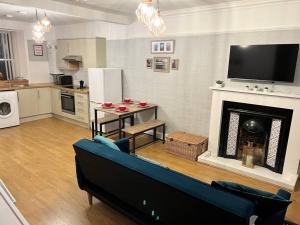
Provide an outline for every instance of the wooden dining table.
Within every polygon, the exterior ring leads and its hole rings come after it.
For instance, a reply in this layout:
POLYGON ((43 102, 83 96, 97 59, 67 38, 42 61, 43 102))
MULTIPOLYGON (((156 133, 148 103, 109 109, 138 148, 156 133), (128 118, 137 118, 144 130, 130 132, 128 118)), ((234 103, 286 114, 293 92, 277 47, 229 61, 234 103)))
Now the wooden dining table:
MULTIPOLYGON (((132 103, 120 103, 114 104, 114 107, 110 108, 101 106, 94 109, 95 117, 95 125, 94 127, 96 135, 98 132, 97 120, 98 118, 98 112, 110 113, 118 117, 118 131, 119 139, 123 138, 122 137, 122 119, 127 118, 131 115, 151 110, 154 110, 154 116, 156 120, 157 118, 158 105, 150 103, 147 104, 147 106, 140 106, 137 101, 132 103), (125 111, 118 111, 116 110, 120 105, 125 106, 129 109, 125 111)), ((131 124, 132 127, 134 124, 134 119, 131 124)))

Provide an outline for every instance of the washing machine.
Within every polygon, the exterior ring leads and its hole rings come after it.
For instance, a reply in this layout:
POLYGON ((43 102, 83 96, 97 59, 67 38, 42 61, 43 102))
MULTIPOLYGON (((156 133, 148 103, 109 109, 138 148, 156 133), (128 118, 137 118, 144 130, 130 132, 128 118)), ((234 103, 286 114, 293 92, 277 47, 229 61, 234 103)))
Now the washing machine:
POLYGON ((18 99, 17 92, 15 91, 2 91, 4 92, 0 92, 0 128, 4 128, 9 127, 16 126, 20 124, 19 118, 18 99))

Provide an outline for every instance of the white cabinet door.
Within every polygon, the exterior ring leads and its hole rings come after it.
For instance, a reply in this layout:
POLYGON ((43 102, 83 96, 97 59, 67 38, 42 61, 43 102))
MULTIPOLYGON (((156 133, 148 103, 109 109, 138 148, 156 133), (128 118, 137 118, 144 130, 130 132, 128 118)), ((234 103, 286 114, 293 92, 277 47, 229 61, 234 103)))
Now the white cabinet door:
POLYGON ((84 69, 91 68, 95 68, 97 67, 97 63, 96 46, 96 39, 83 39, 81 43, 84 46, 82 51, 83 61, 82 65, 84 69))
POLYGON ((52 108, 51 93, 51 89, 49 88, 37 88, 38 96, 38 114, 47 114, 52 112, 52 108))
POLYGON ((82 46, 82 41, 85 39, 70 39, 72 40, 68 40, 69 51, 69 55, 73 55, 82 56, 82 51, 84 46, 82 46))
POLYGON ((38 96, 37 89, 22 89, 17 91, 18 95, 19 105, 19 112, 20 118, 23 118, 38 115, 38 96))
POLYGON ((57 67, 60 69, 67 69, 68 67, 68 63, 64 60, 62 59, 66 56, 69 55, 69 45, 68 40, 57 40, 57 49, 56 53, 57 67))
POLYGON ((88 96, 89 95, 85 94, 75 93, 75 119, 78 121, 85 123, 89 123, 89 106, 88 101, 89 103, 88 96))
POLYGON ((55 114, 60 115, 62 114, 61 103, 61 90, 53 88, 52 89, 52 112, 55 114))

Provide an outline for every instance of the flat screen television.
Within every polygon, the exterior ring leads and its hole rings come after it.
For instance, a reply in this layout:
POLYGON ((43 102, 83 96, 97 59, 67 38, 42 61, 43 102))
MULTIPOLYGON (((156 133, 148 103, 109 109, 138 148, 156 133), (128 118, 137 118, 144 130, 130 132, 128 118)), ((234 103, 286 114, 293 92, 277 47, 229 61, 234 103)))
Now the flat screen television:
POLYGON ((292 82, 294 81, 296 67, 299 48, 299 44, 277 44, 275 45, 260 45, 238 46, 237 45, 231 46, 228 73, 228 79, 237 79, 269 81, 292 82))

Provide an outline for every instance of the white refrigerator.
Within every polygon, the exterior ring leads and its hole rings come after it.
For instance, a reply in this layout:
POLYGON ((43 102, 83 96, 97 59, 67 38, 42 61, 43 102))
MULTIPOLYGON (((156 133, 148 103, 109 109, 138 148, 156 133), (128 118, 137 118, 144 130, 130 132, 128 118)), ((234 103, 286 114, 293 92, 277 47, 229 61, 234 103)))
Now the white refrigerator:
MULTIPOLYGON (((118 103, 122 101, 122 73, 121 69, 117 68, 89 68, 88 71, 89 94, 90 102, 90 120, 94 120, 95 115, 94 110, 95 108, 100 106, 105 102, 118 103)), ((113 123, 103 126, 103 131, 108 132, 117 128, 118 123, 113 123)), ((103 117, 104 113, 98 111, 98 118, 103 117)), ((99 132, 99 126, 98 129, 99 132)))

